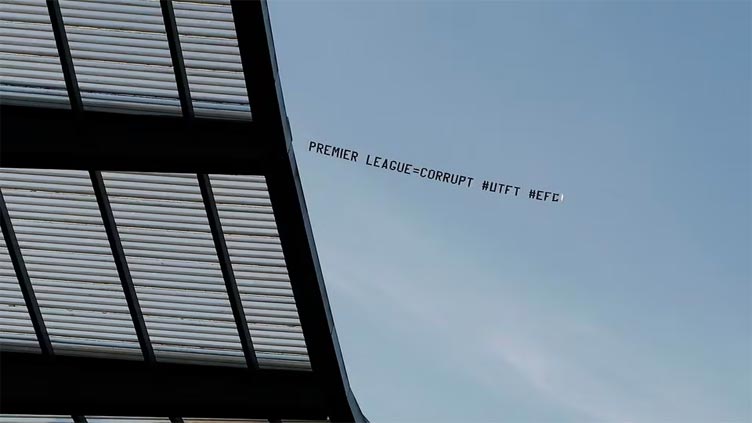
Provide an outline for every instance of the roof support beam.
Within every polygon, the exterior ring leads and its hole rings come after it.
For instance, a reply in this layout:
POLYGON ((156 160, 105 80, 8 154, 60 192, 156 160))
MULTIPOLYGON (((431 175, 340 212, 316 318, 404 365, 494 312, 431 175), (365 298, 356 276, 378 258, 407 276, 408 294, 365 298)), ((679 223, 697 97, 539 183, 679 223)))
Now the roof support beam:
POLYGON ((335 329, 322 274, 299 179, 292 149, 290 155, 292 161, 290 167, 286 168, 267 176, 267 184, 285 260, 307 347, 313 371, 326 376, 324 380, 330 403, 330 420, 334 422, 367 422, 364 417, 350 388, 335 329))
POLYGON ((0 167, 68 169, 87 169, 161 172, 262 174, 275 167, 277 161, 270 153, 271 138, 254 122, 226 120, 222 121, 202 118, 186 119, 176 116, 137 115, 86 111, 77 117, 70 110, 0 105, 1 122, 0 129, 0 167))
POLYGON ((133 283, 117 228, 101 173, 97 171, 90 171, 90 176, 112 253, 128 307, 144 360, 148 363, 154 363, 156 359, 149 337, 148 332, 138 300, 136 291, 133 283))
POLYGON ((32 284, 25 265, 20 248, 11 223, 10 216, 1 191, 0 192, 0 225, 15 272, 20 285, 20 288, 38 340, 42 354, 46 356, 52 356, 54 352, 36 297, 34 293, 32 284))
POLYGON ((198 180, 214 243, 236 325, 248 368, 253 369, 258 369, 258 362, 242 304, 241 299, 232 268, 229 253, 226 244, 208 174, 198 174, 198 180))
POLYGON ((367 421, 360 409, 350 388, 333 321, 306 207, 292 145, 292 138, 286 114, 278 72, 267 5, 265 0, 230 0, 237 34, 239 50, 254 121, 274 141, 272 154, 280 162, 266 175, 268 188, 280 239, 313 371, 324 376, 323 381, 329 400, 329 416, 332 421, 367 421))
POLYGON ((194 118, 194 113, 182 52, 175 16, 171 0, 161 0, 160 3, 173 66, 183 116, 187 118, 194 118))
POLYGON ((266 419, 276 417, 286 420, 326 420, 325 399, 316 376, 310 372, 262 369, 256 371, 242 368, 168 363, 150 364, 140 361, 67 356, 56 356, 55 360, 49 360, 39 354, 0 352, 0 408, 3 414, 80 415, 87 416, 188 416, 200 418, 216 418, 266 419))
POLYGON ((82 101, 67 37, 64 26, 61 9, 58 0, 48 0, 46 1, 49 14, 58 52, 70 103, 71 109, 75 112, 81 112, 83 109, 82 101))

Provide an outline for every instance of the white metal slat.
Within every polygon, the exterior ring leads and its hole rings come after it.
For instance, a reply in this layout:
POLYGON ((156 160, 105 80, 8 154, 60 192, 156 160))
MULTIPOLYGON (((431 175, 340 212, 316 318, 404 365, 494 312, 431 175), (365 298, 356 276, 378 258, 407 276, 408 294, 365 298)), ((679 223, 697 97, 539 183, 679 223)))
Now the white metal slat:
POLYGON ((103 172, 103 176, 125 253, 157 360, 173 362, 245 366, 245 360, 221 272, 196 175, 103 172))
POLYGON ((109 356, 131 359, 141 359, 141 352, 111 252, 89 176, 87 171, 57 171, 18 169, 0 169, 0 183, 24 259, 55 353, 64 355, 109 356), (71 324, 82 319, 101 329, 114 326, 122 328, 115 332, 95 331, 82 327, 70 327, 71 324))
POLYGON ((18 105, 40 105, 66 108, 70 107, 65 83, 45 0, 4 0, 0 5, 0 103, 18 105), (40 61, 47 64, 47 72, 40 72, 37 65, 40 61), (14 74, 9 70, 18 71, 14 74))
POLYGON ((237 37, 231 7, 229 1, 209 2, 208 1, 173 1, 177 26, 191 95, 196 116, 248 120, 252 118, 241 60, 237 44, 237 37))
POLYGON ((3 237, 0 233, 0 292, 2 296, 0 300, 0 350, 38 353, 40 350, 38 342, 17 278, 3 237))
POLYGON ((203 418, 184 418, 183 421, 185 423, 267 423, 269 420, 247 419, 225 419, 203 418))
POLYGON ((60 6, 69 42, 71 54, 76 72, 82 74, 78 81, 84 107, 88 110, 110 111, 132 113, 180 115, 181 111, 176 82, 159 2, 145 1, 127 3, 111 0, 92 2, 73 0, 60 0, 60 6))
POLYGON ((0 414, 0 423, 73 423, 73 419, 69 416, 29 415, 12 415, 0 414))
POLYGON ((258 214, 255 208, 247 207, 245 211, 235 205, 239 199, 254 195, 269 200, 264 177, 254 176, 210 175, 211 182, 223 231, 227 234, 237 234, 227 243, 234 274, 238 287, 259 363, 262 368, 311 369, 296 306, 293 297, 292 289, 283 255, 279 254, 276 260, 261 260, 254 258, 253 247, 262 239, 279 244, 279 238, 272 214, 266 215, 258 214), (300 337, 300 342, 293 344, 283 342, 279 337, 280 332, 293 333, 300 337), (247 228, 263 227, 266 232, 262 235, 248 235, 247 228), (274 291, 263 291, 258 288, 274 288, 274 291), (263 216, 264 220, 259 221, 258 216, 263 216))
POLYGON ((86 418, 88 423, 168 423, 170 422, 169 418, 143 417, 109 417, 87 416, 86 418))

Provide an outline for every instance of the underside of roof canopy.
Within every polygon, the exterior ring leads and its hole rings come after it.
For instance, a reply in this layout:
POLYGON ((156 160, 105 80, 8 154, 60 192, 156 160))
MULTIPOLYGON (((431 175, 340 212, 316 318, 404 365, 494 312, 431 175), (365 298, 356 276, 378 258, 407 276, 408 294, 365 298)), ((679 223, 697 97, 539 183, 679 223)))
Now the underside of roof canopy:
POLYGON ((366 421, 349 387, 306 210, 279 82, 268 14, 264 1, 204 0, 11 0, 0 3, 0 306, 0 412, 24 415, 71 415, 80 421, 91 415, 270 419, 315 419, 339 421, 366 421))

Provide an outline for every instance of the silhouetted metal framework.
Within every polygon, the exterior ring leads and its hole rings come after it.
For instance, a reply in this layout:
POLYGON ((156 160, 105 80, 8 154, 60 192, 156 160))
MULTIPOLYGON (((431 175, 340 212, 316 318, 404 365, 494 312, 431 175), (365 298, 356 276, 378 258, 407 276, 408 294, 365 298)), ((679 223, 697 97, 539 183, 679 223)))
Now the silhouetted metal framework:
POLYGON ((59 2, 46 0, 71 108, 67 109, 22 105, 0 104, 0 171, 4 168, 89 170, 94 192, 143 357, 143 361, 56 355, 53 351, 5 202, 0 198, 1 228, 43 353, 0 351, 0 410, 6 414, 46 414, 130 416, 173 416, 317 420, 366 421, 349 387, 310 226, 279 81, 266 1, 231 0, 239 54, 253 120, 229 120, 195 117, 191 100, 190 81, 185 68, 172 1, 160 1, 183 116, 90 111, 82 100, 59 2), (158 362, 155 357, 101 174, 108 171, 166 172, 192 174, 198 178, 217 254, 248 368, 158 362), (312 370, 260 369, 242 308, 208 174, 264 175, 312 370))

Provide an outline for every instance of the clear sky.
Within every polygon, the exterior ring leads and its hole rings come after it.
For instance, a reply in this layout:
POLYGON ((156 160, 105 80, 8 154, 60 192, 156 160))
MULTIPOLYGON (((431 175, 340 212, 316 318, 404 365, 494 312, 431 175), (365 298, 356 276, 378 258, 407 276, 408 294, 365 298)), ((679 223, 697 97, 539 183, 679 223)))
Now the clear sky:
POLYGON ((751 10, 749 2, 642 2, 278 1, 270 5, 281 78, 312 225, 351 385, 366 415, 374 422, 450 421, 573 422, 752 422, 751 164, 751 10), (558 204, 492 194, 476 189, 461 188, 365 166, 361 159, 368 153, 515 185, 565 193, 565 202, 558 204), (361 163, 354 164, 305 151, 310 139, 359 150, 361 163))

